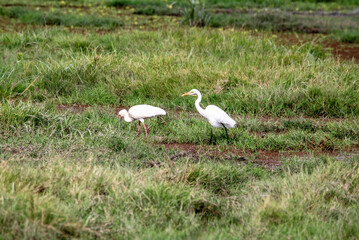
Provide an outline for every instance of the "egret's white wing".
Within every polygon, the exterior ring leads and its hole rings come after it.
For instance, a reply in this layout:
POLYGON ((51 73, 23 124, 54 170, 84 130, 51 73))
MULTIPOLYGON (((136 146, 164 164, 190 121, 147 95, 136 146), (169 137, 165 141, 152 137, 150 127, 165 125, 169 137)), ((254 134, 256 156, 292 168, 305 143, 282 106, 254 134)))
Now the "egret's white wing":
POLYGON ((166 113, 163 109, 149 105, 137 105, 132 107, 131 107, 128 112, 129 112, 130 116, 135 119, 142 119, 149 118, 160 115, 166 115, 166 113))
POLYGON ((218 107, 214 105, 208 105, 205 110, 206 116, 212 125, 214 124, 218 126, 218 127, 222 125, 221 124, 225 125, 225 127, 232 128, 235 126, 236 122, 236 121, 231 118, 228 114, 218 107))

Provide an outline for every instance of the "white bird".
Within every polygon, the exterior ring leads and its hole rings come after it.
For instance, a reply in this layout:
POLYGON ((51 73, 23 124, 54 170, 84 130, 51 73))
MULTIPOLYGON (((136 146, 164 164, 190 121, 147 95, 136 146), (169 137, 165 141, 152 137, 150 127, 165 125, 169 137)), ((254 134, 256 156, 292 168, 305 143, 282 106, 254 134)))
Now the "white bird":
POLYGON ((160 115, 166 115, 166 113, 163 109, 156 107, 148 105, 138 105, 131 107, 128 111, 128 113, 126 109, 122 109, 118 114, 119 118, 119 129, 120 129, 122 117, 127 122, 131 122, 138 119, 139 123, 138 130, 136 136, 138 136, 140 131, 141 125, 141 121, 143 125, 145 130, 146 136, 147 138, 147 131, 146 127, 144 123, 144 119, 149 118, 151 118, 160 115))
POLYGON ((200 103, 202 99, 201 93, 196 89, 192 89, 191 91, 187 93, 182 95, 182 97, 188 95, 197 95, 198 97, 196 101, 195 102, 195 106, 198 112, 204 117, 208 120, 212 127, 211 128, 211 132, 210 145, 212 141, 212 128, 214 127, 218 128, 219 127, 224 127, 226 133, 227 139, 227 143, 229 140, 227 130, 227 128, 234 128, 236 121, 231 118, 228 114, 218 107, 214 105, 210 105, 206 107, 206 109, 201 108, 200 103))

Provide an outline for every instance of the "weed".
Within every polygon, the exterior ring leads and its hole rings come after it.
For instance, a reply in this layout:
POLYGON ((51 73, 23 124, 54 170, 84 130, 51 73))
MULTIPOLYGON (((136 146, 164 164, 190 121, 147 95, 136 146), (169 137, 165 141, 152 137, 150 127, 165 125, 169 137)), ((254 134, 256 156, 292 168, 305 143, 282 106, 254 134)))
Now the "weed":
POLYGON ((334 33, 335 37, 339 39, 343 42, 350 43, 359 43, 359 29, 353 29, 349 30, 347 29, 343 31, 335 31, 334 33))
POLYGON ((189 26, 193 26, 202 27, 207 26, 211 18, 211 16, 208 11, 208 10, 205 9, 205 7, 204 3, 201 3, 196 0, 190 0, 189 3, 189 7, 183 7, 181 11, 182 18, 181 21, 182 24, 188 24, 189 26))

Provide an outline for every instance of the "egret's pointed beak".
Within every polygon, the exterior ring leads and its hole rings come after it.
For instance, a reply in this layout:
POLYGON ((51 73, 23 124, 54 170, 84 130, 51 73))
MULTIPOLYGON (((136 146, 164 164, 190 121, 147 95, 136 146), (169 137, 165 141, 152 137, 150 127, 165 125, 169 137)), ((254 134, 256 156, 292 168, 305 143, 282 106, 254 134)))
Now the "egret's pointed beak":
POLYGON ((122 118, 123 117, 119 116, 119 131, 120 129, 122 118))
POLYGON ((186 93, 182 95, 181 96, 181 97, 191 94, 193 92, 189 92, 187 93, 186 93))

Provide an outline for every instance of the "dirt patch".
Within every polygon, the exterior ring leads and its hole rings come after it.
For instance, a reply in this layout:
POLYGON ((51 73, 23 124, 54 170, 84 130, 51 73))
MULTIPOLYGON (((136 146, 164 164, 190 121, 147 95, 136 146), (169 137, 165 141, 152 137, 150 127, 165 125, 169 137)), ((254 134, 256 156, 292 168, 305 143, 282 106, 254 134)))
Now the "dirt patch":
POLYGON ((35 30, 41 26, 28 24, 21 23, 13 19, 12 19, 5 17, 0 16, 0 32, 12 32, 10 33, 17 32, 22 32, 26 30, 35 30))
POLYGON ((96 32, 96 33, 100 35, 110 34, 111 33, 115 32, 115 30, 113 29, 98 29, 94 31, 96 32))
POLYGON ((311 42, 322 46, 324 50, 327 50, 331 52, 335 58, 339 59, 350 60, 354 59, 357 62, 359 62, 359 44, 349 43, 345 43, 341 42, 331 39, 323 39, 314 34, 303 34, 281 33, 276 33, 277 37, 276 42, 278 43, 290 45, 300 45, 311 42))
POLYGON ((324 41, 324 42, 320 44, 326 49, 331 49, 332 54, 338 59, 343 59, 350 60, 354 59, 358 64, 359 60, 359 44, 355 44, 345 43, 334 41, 328 41, 324 41))
POLYGON ((184 157, 193 158, 191 159, 197 160, 204 157, 223 161, 246 162, 250 162, 271 167, 280 166, 280 157, 274 157, 275 153, 270 153, 272 157, 264 156, 264 152, 257 158, 253 158, 253 154, 245 151, 227 147, 221 147, 213 145, 205 145, 183 144, 172 143, 170 144, 160 144, 167 149, 175 149, 175 154, 171 156, 170 160, 174 161, 179 158, 184 157))
POLYGON ((355 147, 344 151, 319 151, 313 152, 299 151, 290 151, 274 152, 261 150, 259 151, 249 151, 241 150, 229 147, 218 146, 186 144, 171 143, 169 144, 159 144, 167 149, 174 149, 175 153, 169 158, 173 161, 175 161, 179 158, 185 157, 197 160, 203 157, 224 161, 246 162, 250 162, 256 165, 261 165, 271 168, 271 169, 280 167, 283 160, 295 157, 304 158, 312 156, 327 155, 331 156, 339 160, 344 160, 353 157, 357 157, 359 160, 359 147, 355 147))

